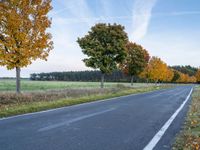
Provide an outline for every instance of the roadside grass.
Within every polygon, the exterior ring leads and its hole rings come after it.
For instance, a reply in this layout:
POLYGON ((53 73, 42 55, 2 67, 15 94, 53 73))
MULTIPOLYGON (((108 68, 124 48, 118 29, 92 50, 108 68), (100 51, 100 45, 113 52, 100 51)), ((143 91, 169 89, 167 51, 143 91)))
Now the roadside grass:
POLYGON ((71 93, 69 92, 70 90, 66 91, 65 90, 61 91, 54 91, 55 95, 54 95, 52 91, 36 93, 25 93, 19 96, 17 96, 13 93, 6 93, 0 94, 0 117, 4 117, 34 112, 56 108, 73 105, 100 100, 121 96, 138 93, 141 93, 160 89, 172 87, 168 85, 153 86, 141 87, 133 88, 127 87, 123 85, 118 85, 117 87, 113 88, 100 90, 99 88, 90 90, 80 89, 77 93, 77 89, 71 90, 71 93), (63 93, 69 93, 67 94, 60 94, 60 92, 63 93))
POLYGON ((200 86, 196 87, 192 95, 192 102, 190 106, 186 121, 184 125, 184 127, 180 134, 178 135, 174 144, 173 150, 200 150, 200 86))

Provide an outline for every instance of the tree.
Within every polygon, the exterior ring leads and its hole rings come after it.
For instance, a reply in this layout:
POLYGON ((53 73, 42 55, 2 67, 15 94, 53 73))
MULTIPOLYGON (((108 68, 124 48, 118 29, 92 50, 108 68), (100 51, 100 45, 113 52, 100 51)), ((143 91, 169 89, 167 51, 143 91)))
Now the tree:
POLYGON ((119 65, 121 66, 120 67, 124 73, 131 76, 131 85, 133 85, 133 77, 141 73, 147 65, 150 57, 149 56, 148 52, 142 46, 135 43, 129 42, 126 46, 126 53, 127 55, 123 63, 119 65))
POLYGON ((78 39, 77 41, 81 48, 82 48, 82 52, 88 56, 89 57, 83 60, 85 62, 86 66, 91 67, 95 69, 100 69, 101 73, 102 73, 101 80, 101 88, 105 87, 104 86, 104 75, 110 73, 117 68, 117 64, 122 63, 125 58, 126 54, 125 49, 126 51, 126 44, 128 41, 127 33, 124 31, 124 27, 120 25, 114 24, 113 25, 109 24, 99 23, 92 27, 88 34, 83 37, 78 39))
POLYGON ((173 66, 169 68, 171 68, 185 74, 188 74, 190 76, 195 76, 196 72, 197 72, 198 68, 190 66, 191 65, 187 65, 185 66, 173 66))
POLYGON ((26 67, 32 63, 32 61, 38 58, 46 60, 49 52, 53 48, 53 44, 51 40, 51 34, 46 32, 46 29, 50 27, 52 21, 48 18, 47 13, 52 9, 51 4, 51 0, 2 0, 0 4, 0 21, 1 19, 0 26, 0 65, 5 66, 9 69, 16 69, 16 92, 20 94, 20 68, 26 67))
POLYGON ((178 71, 177 70, 173 70, 174 75, 171 81, 173 82, 177 82, 177 81, 180 77, 180 75, 178 71))
POLYGON ((195 76, 198 83, 200 83, 200 69, 198 69, 195 76))
POLYGON ((167 66, 160 58, 156 57, 152 57, 149 62, 147 66, 144 70, 140 75, 140 77, 144 77, 153 81, 157 83, 159 81, 166 81, 167 77, 168 68, 167 66))
POLYGON ((189 79, 189 83, 196 83, 197 81, 196 77, 194 76, 190 76, 189 79))
POLYGON ((150 79, 151 80, 150 78, 149 67, 149 63, 139 75, 139 77, 146 80, 147 82, 148 84, 150 79))
POLYGON ((195 79, 192 75, 191 77, 187 74, 183 74, 185 73, 178 72, 180 76, 178 80, 175 82, 182 83, 192 83, 196 81, 196 77, 195 79))
POLYGON ((174 73, 172 69, 168 67, 167 68, 166 75, 164 81, 167 82, 171 82, 174 76, 174 73))

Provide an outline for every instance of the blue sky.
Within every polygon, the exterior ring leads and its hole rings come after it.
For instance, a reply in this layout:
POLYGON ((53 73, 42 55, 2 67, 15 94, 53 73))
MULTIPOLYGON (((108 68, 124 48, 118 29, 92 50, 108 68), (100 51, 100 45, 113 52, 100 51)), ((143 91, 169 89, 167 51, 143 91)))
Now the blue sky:
MULTIPOLYGON (((200 67, 200 62, 199 58, 200 54, 200 0, 53 0, 52 4, 54 8, 49 14, 52 19, 52 27, 47 31, 52 32, 54 44, 54 50, 51 51, 47 62, 38 60, 26 68, 22 68, 22 77, 29 77, 29 74, 36 72, 67 71, 88 70, 88 69, 81 60, 85 57, 82 53, 81 50, 76 42, 77 38, 84 36, 93 25, 98 22, 115 23, 121 24, 125 27, 131 41, 139 43, 148 50, 151 56, 158 56, 169 65, 191 65, 196 67, 200 67)), ((1 77, 6 76, 15 77, 15 70, 8 71, 5 67, 0 67, 1 77)))

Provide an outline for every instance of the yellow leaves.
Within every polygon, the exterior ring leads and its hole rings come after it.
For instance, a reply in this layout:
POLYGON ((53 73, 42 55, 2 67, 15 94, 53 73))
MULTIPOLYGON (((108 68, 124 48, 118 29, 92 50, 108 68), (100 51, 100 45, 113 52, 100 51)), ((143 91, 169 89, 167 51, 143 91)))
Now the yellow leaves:
MULTIPOLYGON (((168 67, 166 63, 161 60, 161 59, 156 57, 152 57, 150 60, 148 65, 144 70, 139 76, 142 78, 146 79, 150 79, 151 81, 158 82, 158 81, 163 82, 171 82, 173 79, 173 82, 184 83, 195 83, 197 79, 196 78, 195 76, 190 76, 186 74, 184 74, 178 71, 175 71, 168 67), (178 77, 174 75, 176 74, 174 73, 178 74, 178 77), (176 78, 174 82, 174 77, 176 78)), ((200 78, 200 70, 199 72, 199 80, 200 78)))
POLYGON ((147 78, 156 82, 161 81, 171 81, 174 75, 173 71, 172 70, 168 68, 167 64, 163 62, 160 58, 156 57, 152 57, 149 62, 148 66, 145 69, 140 75, 140 77, 147 78))
POLYGON ((179 78, 176 82, 179 83, 195 83, 196 81, 196 77, 187 75, 188 74, 184 74, 182 73, 177 71, 180 77, 179 78))
POLYGON ((190 106, 190 107, 185 124, 185 125, 182 132, 181 133, 178 137, 176 142, 174 150, 180 150, 178 149, 189 150, 200 150, 200 88, 196 88, 192 96, 192 102, 190 106))
POLYGON ((0 24, 0 28, 2 29, 0 33, 0 65, 5 66, 9 69, 12 69, 16 67, 25 67, 33 62, 31 61, 37 59, 37 58, 41 59, 46 60, 48 55, 49 51, 53 49, 53 43, 51 40, 51 33, 46 33, 46 29, 51 26, 51 21, 46 14, 52 9, 50 0, 42 0, 44 1, 38 0, 34 1, 24 0, 10 0, 12 1, 2 2, 0 5, 1 12, 0 13, 0 17, 2 21, 0 24))
POLYGON ((187 139, 186 138, 186 143, 184 147, 185 148, 193 150, 200 150, 200 137, 190 136, 186 137, 187 139))
POLYGON ((191 121, 191 127, 193 127, 194 128, 195 126, 196 128, 199 122, 198 121, 194 119, 194 120, 191 121))
POLYGON ((198 82, 200 82, 200 70, 199 68, 196 74, 197 83, 198 82))

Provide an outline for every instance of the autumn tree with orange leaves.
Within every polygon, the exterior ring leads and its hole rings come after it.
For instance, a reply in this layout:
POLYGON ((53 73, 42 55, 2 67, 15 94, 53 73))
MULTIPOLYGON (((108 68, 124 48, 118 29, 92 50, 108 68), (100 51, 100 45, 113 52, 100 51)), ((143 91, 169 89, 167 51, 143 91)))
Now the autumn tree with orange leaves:
POLYGON ((200 69, 198 69, 196 75, 195 76, 198 83, 200 83, 200 69))
POLYGON ((174 75, 173 71, 168 68, 167 64, 163 62, 160 58, 156 57, 152 57, 150 60, 148 65, 140 75, 141 78, 149 79, 157 83, 159 81, 171 82, 169 81, 172 80, 172 79, 174 75))
POLYGON ((51 40, 51 34, 46 32, 46 29, 50 27, 51 21, 47 15, 52 8, 51 4, 51 0, 2 0, 0 4, 0 21, 1 19, 0 26, 0 65, 5 66, 9 69, 16 69, 16 92, 20 94, 20 69, 29 65, 35 60, 39 58, 39 59, 46 60, 48 56, 49 52, 53 47, 53 43, 51 40))
POLYGON ((129 42, 126 46, 126 53, 127 55, 124 61, 120 66, 120 67, 124 73, 131 76, 131 85, 133 85, 133 77, 136 76, 142 72, 147 65, 150 57, 149 56, 148 52, 142 46, 135 43, 129 42))
POLYGON ((174 76, 174 73, 172 69, 168 68, 167 67, 165 79, 163 81, 167 82, 171 82, 174 76))

